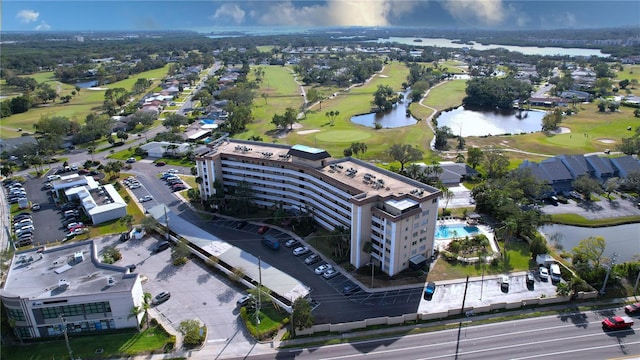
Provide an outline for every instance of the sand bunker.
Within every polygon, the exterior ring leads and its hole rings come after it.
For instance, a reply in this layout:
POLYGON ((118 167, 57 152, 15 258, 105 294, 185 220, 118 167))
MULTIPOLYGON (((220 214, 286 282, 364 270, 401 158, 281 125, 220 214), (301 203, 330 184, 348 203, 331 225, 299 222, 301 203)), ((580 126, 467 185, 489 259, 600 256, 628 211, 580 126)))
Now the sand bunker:
POLYGON ((86 88, 86 90, 91 90, 95 91, 108 90, 108 88, 98 87, 88 87, 90 88, 86 88))
POLYGON ((297 133, 301 135, 304 135, 317 132, 321 131, 317 129, 316 129, 314 130, 308 130, 298 131, 297 133))
POLYGON ((551 131, 552 133, 557 134, 564 134, 571 133, 571 132, 570 128, 564 127, 559 127, 556 129, 551 131))
POLYGON ((388 78, 388 76, 386 75, 381 74, 379 75, 378 76, 378 77, 383 78, 388 78))
POLYGON ((599 139, 596 141, 607 144, 612 144, 616 143, 616 141, 612 139, 599 139))

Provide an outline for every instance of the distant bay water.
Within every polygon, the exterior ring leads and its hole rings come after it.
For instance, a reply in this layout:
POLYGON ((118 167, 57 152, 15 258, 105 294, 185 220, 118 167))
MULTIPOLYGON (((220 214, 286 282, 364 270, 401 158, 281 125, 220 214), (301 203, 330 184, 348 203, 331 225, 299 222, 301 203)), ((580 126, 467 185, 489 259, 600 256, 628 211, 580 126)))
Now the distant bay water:
POLYGON ((397 37, 390 37, 388 38, 381 38, 373 42, 382 43, 390 42, 419 47, 432 46, 436 47, 457 48, 468 48, 476 50, 486 50, 502 48, 510 51, 519 52, 526 55, 531 55, 550 56, 552 55, 589 57, 593 56, 604 57, 609 57, 609 54, 604 54, 598 49, 572 48, 550 47, 519 46, 507 45, 495 45, 491 44, 485 45, 477 43, 467 44, 456 43, 454 39, 436 38, 397 37))

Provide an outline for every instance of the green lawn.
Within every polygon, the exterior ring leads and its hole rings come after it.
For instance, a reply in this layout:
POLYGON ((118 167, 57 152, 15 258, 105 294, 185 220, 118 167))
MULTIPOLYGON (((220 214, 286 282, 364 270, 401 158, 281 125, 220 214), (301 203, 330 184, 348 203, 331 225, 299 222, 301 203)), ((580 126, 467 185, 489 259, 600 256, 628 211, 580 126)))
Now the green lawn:
MULTIPOLYGON (((89 336, 69 336, 69 344, 75 357, 86 359, 104 359, 121 358, 137 354, 149 353, 153 351, 161 353, 165 345, 175 340, 171 337, 161 328, 153 327, 140 333, 133 331, 125 331, 114 334, 105 334, 89 336)), ((38 343, 30 343, 23 346, 15 345, 2 345, 1 357, 5 359, 24 360, 39 360, 66 359, 70 356, 63 338, 57 340, 38 343)))

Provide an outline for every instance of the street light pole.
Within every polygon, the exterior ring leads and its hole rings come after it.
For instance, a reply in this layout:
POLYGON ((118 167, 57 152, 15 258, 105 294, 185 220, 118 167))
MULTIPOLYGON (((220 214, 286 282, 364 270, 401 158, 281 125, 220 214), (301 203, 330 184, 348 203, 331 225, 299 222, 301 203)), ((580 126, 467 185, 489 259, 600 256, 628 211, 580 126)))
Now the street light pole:
POLYGON ((65 340, 66 344, 69 354, 71 360, 74 360, 72 349, 71 349, 68 337, 67 330, 66 318, 65 318, 64 314, 60 314, 60 318, 62 323, 62 330, 65 340))
POLYGON ((599 292, 601 296, 602 295, 605 295, 605 289, 610 275, 611 269, 614 265, 617 257, 617 254, 614 252, 610 261, 609 264, 607 271, 602 287, 599 292))

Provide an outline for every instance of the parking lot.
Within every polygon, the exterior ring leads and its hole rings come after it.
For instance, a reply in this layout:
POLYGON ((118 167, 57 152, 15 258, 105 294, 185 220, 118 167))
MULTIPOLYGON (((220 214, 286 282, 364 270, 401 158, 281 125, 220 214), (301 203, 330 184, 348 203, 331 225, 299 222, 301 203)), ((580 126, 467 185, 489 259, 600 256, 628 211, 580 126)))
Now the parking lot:
POLYGON ((33 178, 27 177, 27 181, 24 182, 23 185, 28 194, 28 198, 32 203, 36 203, 40 205, 40 210, 32 212, 32 216, 34 225, 33 240, 33 245, 41 245, 58 241, 65 238, 67 233, 66 229, 62 224, 62 216, 56 206, 48 190, 45 188, 46 178, 33 178))
POLYGON ((500 283, 500 276, 493 275, 482 278, 470 278, 465 298, 465 284, 464 278, 455 282, 451 281, 436 283, 436 291, 434 292, 432 300, 428 301, 421 298, 419 309, 419 313, 430 313, 445 312, 451 309, 462 308, 463 297, 465 300, 465 308, 470 307, 480 307, 495 303, 508 303, 517 302, 523 299, 527 299, 556 296, 556 286, 549 280, 543 281, 536 275, 533 289, 528 288, 526 284, 526 273, 522 272, 514 274, 509 274, 509 288, 508 292, 503 292, 500 283))

